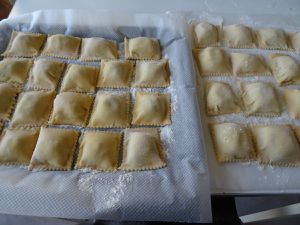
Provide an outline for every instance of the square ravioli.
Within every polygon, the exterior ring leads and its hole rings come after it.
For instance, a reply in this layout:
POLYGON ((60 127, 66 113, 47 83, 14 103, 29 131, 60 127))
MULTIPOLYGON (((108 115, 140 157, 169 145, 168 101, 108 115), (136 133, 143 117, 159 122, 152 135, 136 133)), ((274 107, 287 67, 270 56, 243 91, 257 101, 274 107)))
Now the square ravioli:
POLYGON ((288 48, 287 38, 285 33, 283 30, 279 29, 270 28, 266 28, 264 29, 259 29, 256 31, 256 35, 258 44, 258 47, 262 49, 270 49, 287 50, 288 48))
POLYGON ((98 81, 98 87, 107 88, 119 88, 130 87, 131 77, 132 79, 133 67, 133 62, 132 62, 128 60, 113 60, 109 61, 101 61, 100 75, 98 81))
POLYGON ((125 58, 130 59, 146 59, 159 60, 161 57, 161 51, 159 39, 154 38, 142 37, 137 37, 135 38, 130 38, 132 39, 125 38, 124 42, 125 48, 125 58))
POLYGON ((12 111, 15 104, 17 94, 19 91, 19 89, 15 86, 13 84, 7 83, 0 83, 0 120, 3 119, 8 119, 10 116, 12 111))
POLYGON ((235 52, 236 53, 230 53, 232 66, 233 72, 234 75, 239 76, 248 76, 267 75, 271 75, 271 72, 266 64, 264 59, 261 55, 257 55, 247 54, 235 52))
POLYGON ((285 90, 284 91, 285 101, 287 106, 288 112, 291 118, 292 117, 294 119, 300 119, 300 90, 296 89, 287 89, 285 90))
POLYGON ((279 116, 281 113, 281 109, 277 96, 276 92, 274 88, 271 83, 258 82, 255 82, 251 83, 242 83, 241 86, 242 97, 245 109, 245 113, 248 115, 263 116, 279 116))
POLYGON ((101 171, 113 171, 117 169, 118 165, 118 157, 120 148, 121 138, 121 134, 116 132, 106 132, 90 131, 86 131, 81 139, 80 144, 78 157, 76 165, 76 169, 85 168, 89 168, 101 171))
POLYGON ((221 123, 219 124, 212 124, 210 127, 211 134, 216 155, 217 161, 221 163, 229 162, 244 161, 253 160, 255 157, 255 151, 251 139, 251 135, 247 128, 239 124, 233 123, 221 123))
POLYGON ((195 41, 197 46, 197 47, 201 47, 216 46, 219 44, 219 31, 218 27, 214 25, 207 22, 202 22, 195 25, 194 30, 195 41))
POLYGON ((99 69, 95 67, 85 66, 74 64, 69 64, 62 82, 61 88, 60 92, 68 92, 91 93, 95 91, 96 89, 97 82, 99 73, 99 69))
POLYGON ((85 126, 87 119, 89 115, 90 107, 94 97, 84 94, 68 92, 58 94, 54 100, 54 104, 52 114, 49 121, 50 124, 62 125, 66 125, 85 126))
POLYGON ((46 35, 44 34, 21 32, 13 31, 11 35, 11 38, 8 45, 6 51, 1 55, 6 56, 27 57, 31 57, 39 55, 41 47, 46 39, 46 35))
POLYGON ((25 127, 38 126, 45 125, 47 122, 52 108, 52 104, 55 92, 51 91, 32 91, 28 92, 22 92, 19 96, 16 108, 11 122, 11 126, 14 127, 24 126, 25 127))
POLYGON ((78 136, 78 132, 74 130, 69 130, 57 128, 48 128, 42 127, 40 131, 39 137, 32 156, 29 167, 30 170, 34 169, 57 170, 71 170, 73 158, 77 142, 78 136))
POLYGON ((6 58, 1 61, 0 62, 0 82, 23 84, 26 80, 28 76, 30 68, 32 64, 32 60, 23 59, 7 58, 6 58))
POLYGON ((38 90, 55 90, 59 81, 60 78, 63 72, 65 65, 63 62, 54 61, 45 59, 39 59, 34 62, 33 68, 31 70, 27 84, 29 89, 38 90))
POLYGON ((146 125, 161 126, 171 124, 170 94, 161 93, 147 92, 137 92, 135 96, 135 101, 133 109, 132 122, 133 125, 146 125))
POLYGON ((300 32, 296 32, 296 33, 291 34, 289 37, 292 48, 299 54, 300 52, 300 32))
POLYGON ((201 76, 226 75, 230 75, 232 74, 231 70, 230 59, 224 50, 220 48, 214 47, 208 47, 203 49, 197 50, 195 52, 196 59, 198 66, 199 71, 201 76))
POLYGON ((128 94, 121 95, 117 94, 98 93, 96 97, 88 127, 97 128, 112 128, 110 127, 120 128, 129 127, 129 121, 130 99, 130 95, 128 94))
POLYGON ((271 54, 269 58, 270 58, 270 63, 273 74, 274 77, 279 85, 281 85, 300 84, 300 64, 294 59, 290 56, 289 55, 277 54, 271 54))
POLYGON ((39 129, 35 129, 31 128, 32 129, 7 129, 4 131, 0 140, 0 164, 11 165, 29 165, 31 157, 35 147, 38 137, 39 133, 39 129))
POLYGON ((264 164, 269 164, 283 166, 300 166, 300 148, 294 133, 292 129, 288 126, 280 125, 269 126, 257 126, 252 129, 252 133, 254 138, 254 142, 256 146, 258 157, 258 162, 264 164))
POLYGON ((121 170, 130 171, 146 170, 157 169, 162 168, 166 166, 166 159, 164 151, 161 143, 159 131, 157 129, 146 128, 142 129, 126 129, 125 132, 123 146, 123 157, 122 162, 120 168, 121 170))
POLYGON ((80 60, 85 61, 98 61, 104 59, 114 59, 118 58, 118 54, 117 43, 114 41, 98 37, 94 37, 90 38, 84 38, 82 39, 81 52, 80 60))
POLYGON ((239 24, 236 24, 232 25, 228 25, 223 27, 222 37, 222 41, 225 46, 235 48, 254 48, 255 46, 251 29, 245 26, 239 24))
POLYGON ((241 111, 241 109, 238 98, 237 97, 229 84, 221 82, 207 82, 206 85, 206 107, 207 115, 211 116, 224 114, 237 113, 241 111))
POLYGON ((158 61, 140 61, 136 62, 135 78, 135 82, 134 82, 136 87, 165 87, 169 86, 170 82, 170 74, 167 60, 162 60, 158 61))
POLYGON ((81 39, 77 37, 69 36, 60 34, 56 34, 54 35, 50 35, 48 38, 43 51, 42 55, 50 56, 62 58, 73 59, 77 59, 78 57, 79 51, 80 49, 81 39))

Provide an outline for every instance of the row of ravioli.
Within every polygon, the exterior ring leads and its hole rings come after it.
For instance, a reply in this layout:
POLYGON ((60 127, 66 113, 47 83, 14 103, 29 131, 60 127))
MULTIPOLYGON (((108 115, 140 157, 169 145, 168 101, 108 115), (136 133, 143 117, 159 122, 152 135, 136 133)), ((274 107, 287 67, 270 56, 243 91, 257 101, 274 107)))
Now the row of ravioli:
POLYGON ((100 63, 100 69, 97 67, 75 64, 69 64, 67 65, 63 62, 46 59, 42 58, 34 60, 19 58, 5 58, 0 63, 0 82, 13 83, 22 85, 28 81, 27 84, 28 88, 32 90, 55 90, 58 84, 62 80, 61 91, 68 91, 84 93, 95 93, 96 87, 103 88, 130 88, 131 86, 143 88, 152 87, 166 87, 170 85, 170 75, 168 63, 167 59, 159 60, 142 61, 116 60, 105 60, 100 63))
POLYGON ((227 122, 225 123, 214 123, 209 125, 212 142, 216 155, 217 161, 221 163, 231 162, 252 161, 256 160, 257 162, 261 164, 292 167, 293 166, 300 166, 300 127, 294 127, 288 124, 274 125, 263 124, 251 125, 243 125, 231 122, 227 122))
POLYGON ((206 81, 205 89, 206 111, 208 116, 216 116, 220 115, 244 112, 248 116, 258 116, 279 117, 286 108, 291 118, 296 119, 300 119, 300 89, 292 88, 284 88, 282 92, 281 92, 269 82, 243 82, 239 84, 240 93, 238 95, 229 84, 225 82, 210 81, 206 81))
POLYGON ((273 75, 273 76, 279 85, 293 85, 300 84, 300 64, 297 60, 290 56, 285 54, 270 54, 267 61, 262 55, 253 54, 249 54, 237 52, 232 52, 228 53, 221 48, 215 47, 206 47, 208 48, 194 50, 194 54, 198 67, 199 72, 201 76, 228 76, 233 75, 243 77, 248 76, 252 76, 273 75))
MULTIPOLYGON (((114 59, 118 58, 118 47, 116 41, 106 39, 99 37, 81 38, 68 35, 58 34, 48 35, 39 33, 35 33, 12 31, 10 40, 6 49, 2 54, 2 56, 9 57, 35 57, 40 55, 71 59, 79 59, 83 61, 99 61, 103 59, 114 59)), ((150 59, 157 60, 161 58, 161 49, 159 40, 155 38, 145 37, 125 38, 124 40, 125 54, 125 59, 150 59)))
POLYGON ((169 93, 153 92, 148 92, 136 91, 134 98, 130 93, 105 92, 97 91, 96 96, 82 93, 70 92, 63 92, 56 95, 56 91, 51 91, 39 90, 22 92, 18 94, 19 88, 13 84, 7 83, 0 83, 0 119, 10 120, 10 128, 23 127, 31 127, 47 125, 66 125, 95 128, 127 128, 132 126, 163 126, 171 124, 171 97, 169 93))
POLYGON ((74 167, 76 169, 84 169, 86 168, 101 171, 112 171, 121 170, 125 171, 148 170, 166 167, 165 152, 160 139, 160 133, 159 129, 151 128, 146 128, 126 129, 120 132, 112 131, 99 131, 87 130, 81 133, 79 131, 68 129, 44 127, 37 127, 35 128, 24 128, 12 129, 8 128, 4 129, 0 138, 0 165, 18 165, 27 166, 31 170, 35 169, 40 170, 70 170, 74 167))
POLYGON ((232 48, 257 48, 261 49, 282 50, 289 50, 296 51, 298 54, 300 51, 300 31, 295 32, 291 33, 285 31, 281 29, 273 28, 251 28, 247 26, 239 24, 226 25, 222 27, 206 22, 201 22, 197 24, 193 28, 196 46, 201 48, 211 46, 221 46, 221 45, 232 48))

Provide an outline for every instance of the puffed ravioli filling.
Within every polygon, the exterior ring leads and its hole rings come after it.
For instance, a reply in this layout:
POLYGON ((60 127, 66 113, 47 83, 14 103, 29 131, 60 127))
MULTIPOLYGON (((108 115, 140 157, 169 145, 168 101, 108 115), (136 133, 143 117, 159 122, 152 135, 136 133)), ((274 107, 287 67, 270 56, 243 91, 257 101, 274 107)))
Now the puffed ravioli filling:
POLYGON ((248 115, 271 116, 278 116, 281 112, 281 110, 279 102, 274 88, 270 83, 259 82, 255 82, 253 83, 242 83, 241 87, 243 102, 244 102, 245 112, 248 115))
POLYGON ((194 27, 194 29, 195 37, 197 46, 200 47, 214 46, 218 44, 219 42, 218 28, 214 25, 206 22, 202 22, 198 24, 194 27))
POLYGON ((161 168, 166 166, 165 157, 161 143, 158 130, 154 129, 148 129, 126 129, 123 146, 123 159, 122 163, 120 167, 121 170, 141 170, 154 169, 161 168))
POLYGON ((88 95, 77 93, 67 92, 63 92, 56 96, 55 100, 54 101, 53 111, 51 117, 49 121, 50 124, 63 125, 70 125, 85 126, 87 118, 89 114, 90 107, 92 103, 93 97, 88 95))
POLYGON ((95 92, 99 71, 99 69, 95 67, 85 66, 73 64, 69 64, 67 69, 66 74, 63 80, 61 88, 61 92, 72 92, 87 93, 95 92))
POLYGON ((232 90, 229 84, 221 82, 207 82, 206 85, 206 98, 207 114, 210 115, 216 115, 234 113, 240 112, 241 110, 238 99, 232 90))
POLYGON ((18 90, 13 84, 7 83, 0 83, 0 119, 8 119, 10 115, 12 110, 15 103, 15 99, 18 92, 18 90))
POLYGON ((130 85, 133 69, 133 64, 131 61, 127 60, 110 60, 112 61, 103 60, 102 62, 101 60, 100 76, 98 82, 98 87, 117 88, 130 87, 130 85))
POLYGON ((215 150, 216 155, 218 162, 225 163, 223 162, 245 161, 253 159, 255 156, 255 152, 251 141, 251 137, 249 132, 247 128, 235 123, 222 123, 216 124, 211 125, 211 133, 215 150))
POLYGON ((38 138, 39 133, 39 129, 8 129, 3 132, 0 142, 0 164, 23 165, 29 165, 30 160, 38 138))
POLYGON ((27 57, 36 56, 38 55, 43 44, 46 39, 46 35, 44 34, 37 34, 33 33, 21 32, 13 31, 11 35, 11 37, 10 41, 6 50, 2 55, 7 56, 15 56, 20 57, 22 56, 27 57))
POLYGON ((296 119, 300 119, 300 90, 296 89, 286 89, 284 92, 285 99, 287 106, 289 114, 292 118, 296 119))
POLYGON ((138 87, 167 87, 170 83, 169 76, 168 61, 166 60, 162 60, 160 61, 140 61, 136 63, 135 80, 135 86, 138 87))
POLYGON ((135 101, 134 105, 133 112, 132 124, 137 125, 155 125, 157 126, 162 125, 166 125, 171 123, 170 112, 170 96, 169 94, 145 92, 137 92, 135 97, 135 101))
POLYGON ((92 131, 90 132, 85 132, 79 147, 79 154, 76 166, 76 168, 89 168, 98 170, 103 171, 109 171, 116 170, 118 165, 118 155, 120 146, 121 138, 121 133, 100 132, 96 132, 92 131))
POLYGON ((71 170, 73 156, 78 137, 78 132, 74 130, 70 130, 55 128, 49 128, 41 127, 40 134, 32 156, 30 164, 29 169, 33 169, 38 168, 36 169, 57 170, 71 170))
POLYGON ((258 126, 253 128, 252 131, 257 151, 258 151, 258 162, 265 164, 272 164, 284 166, 288 166, 299 165, 300 161, 300 152, 299 145, 295 136, 292 130, 289 126, 283 126, 258 126))
POLYGON ((283 30, 270 28, 266 28, 264 29, 258 29, 256 32, 258 43, 259 48, 266 49, 288 49, 288 46, 286 36, 283 30))
POLYGON ((81 51, 81 55, 80 59, 84 61, 93 61, 105 59, 115 59, 119 56, 118 55, 117 45, 115 41, 107 40, 103 38, 97 37, 94 37, 90 38, 83 38, 82 41, 81 51))
POLYGON ((159 60, 161 57, 161 53, 160 44, 159 40, 155 38, 141 37, 135 37, 137 38, 133 38, 129 39, 125 38, 125 58, 130 59, 146 59, 159 60))
POLYGON ((244 48, 254 48, 255 46, 252 34, 251 29, 247 27, 242 25, 234 24, 234 25, 223 26, 222 39, 223 43, 227 46, 229 47, 244 48))
POLYGON ((98 128, 113 127, 120 128, 129 126, 129 116, 130 98, 129 94, 120 95, 114 94, 106 94, 98 93, 96 97, 90 121, 88 125, 90 127, 98 128))

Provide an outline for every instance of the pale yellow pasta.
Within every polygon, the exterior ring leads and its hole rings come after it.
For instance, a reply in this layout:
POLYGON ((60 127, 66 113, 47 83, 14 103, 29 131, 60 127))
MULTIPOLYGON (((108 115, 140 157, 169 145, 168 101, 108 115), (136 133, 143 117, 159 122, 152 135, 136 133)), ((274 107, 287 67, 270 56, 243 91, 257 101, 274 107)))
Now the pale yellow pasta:
POLYGON ((219 41, 218 27, 212 24, 206 22, 202 22, 195 25, 194 30, 196 42, 196 45, 199 47, 215 46, 218 45, 219 41))
POLYGON ((299 54, 300 52, 300 32, 297 32, 290 35, 290 41, 293 49, 299 54))
POLYGON ((122 95, 116 94, 98 93, 96 97, 91 117, 88 126, 96 128, 104 127, 129 127, 129 116, 130 98, 130 94, 124 94, 122 95))
POLYGON ((224 114, 237 113, 241 111, 240 105, 238 99, 232 90, 229 84, 221 82, 207 82, 206 85, 206 109, 207 113, 209 116, 218 115, 224 114))
POLYGON ((97 82, 99 73, 99 69, 95 67, 86 66, 74 64, 69 64, 65 75, 62 82, 61 88, 61 92, 72 92, 87 93, 91 93, 95 91, 96 89, 97 82))
POLYGON ((71 170, 73 157, 78 137, 78 132, 74 130, 70 130, 55 128, 49 128, 41 127, 40 134, 31 159, 29 169, 34 169, 57 170, 71 170))
POLYGON ((27 85, 31 89, 36 89, 41 90, 39 89, 48 90, 55 90, 59 80, 63 72, 65 65, 63 62, 54 61, 45 59, 39 59, 34 62, 33 68, 31 70, 27 85))
POLYGON ((124 42, 125 44, 125 58, 130 59, 148 59, 157 60, 161 58, 161 53, 160 44, 159 40, 155 38, 141 37, 138 37, 129 39, 125 38, 124 42))
POLYGON ((19 97, 15 111, 11 122, 11 126, 14 127, 24 126, 27 127, 36 126, 40 126, 46 124, 50 115, 54 96, 55 93, 52 91, 32 91, 28 92, 22 92, 19 97))
POLYGON ((211 125, 210 129, 213 141, 213 145, 215 149, 216 157, 218 162, 222 163, 226 162, 245 161, 253 159, 255 156, 255 151, 251 140, 251 136, 247 128, 241 125, 234 123, 222 123, 216 124, 211 125))
POLYGON ((109 40, 103 38, 97 37, 93 37, 91 38, 84 38, 82 39, 81 50, 81 54, 80 59, 84 61, 96 61, 104 59, 115 59, 118 57, 118 53, 117 44, 115 41, 109 40))
POLYGON ((288 49, 288 47, 287 38, 285 33, 283 30, 271 28, 265 28, 263 29, 258 29, 256 32, 258 47, 264 49, 288 49))
POLYGON ((15 165, 29 165, 30 160, 36 144, 38 137, 39 133, 39 129, 6 129, 3 133, 0 140, 0 164, 15 165))
POLYGON ((7 83, 0 83, 0 120, 3 119, 7 119, 9 118, 14 105, 15 105, 15 99, 18 92, 18 90, 13 84, 7 83))
POLYGON ((271 54, 270 57, 270 63, 273 75, 276 80, 280 85, 299 84, 300 84, 300 64, 294 59, 290 56, 289 55, 277 54, 271 54))
POLYGON ((131 171, 138 170, 145 170, 156 169, 161 168, 166 166, 165 157, 161 143, 158 130, 149 128, 151 129, 143 128, 145 129, 126 129, 125 134, 123 145, 123 156, 122 163, 120 167, 121 170, 131 171))
POLYGON ((299 145, 292 129, 288 126, 273 125, 275 126, 258 126, 253 128, 252 131, 258 155, 258 162, 265 164, 272 164, 282 166, 292 166, 299 165, 300 161, 300 152, 299 145))
POLYGON ((233 25, 228 25, 223 27, 222 38, 223 44, 224 44, 229 47, 238 48, 254 48, 255 46, 251 29, 245 26, 239 24, 235 24, 233 25))
POLYGON ((26 57, 30 57, 39 55, 41 47, 46 39, 46 35, 44 34, 31 33, 25 32, 21 32, 13 31, 11 35, 11 38, 6 51, 1 55, 6 56, 26 57))
POLYGON ((77 159, 76 168, 80 169, 81 168, 89 168, 102 171, 112 171, 117 169, 118 165, 118 156, 120 147, 121 137, 121 133, 103 132, 86 131, 80 143, 78 161, 77 159))
POLYGON ((132 124, 137 125, 160 125, 160 126, 169 124, 171 123, 170 100, 170 95, 162 93, 144 92, 137 92, 135 97, 135 101, 134 105, 133 112, 132 124))
POLYGON ((296 89, 285 89, 284 91, 285 101, 287 105, 288 111, 290 116, 295 119, 300 119, 300 90, 296 89))

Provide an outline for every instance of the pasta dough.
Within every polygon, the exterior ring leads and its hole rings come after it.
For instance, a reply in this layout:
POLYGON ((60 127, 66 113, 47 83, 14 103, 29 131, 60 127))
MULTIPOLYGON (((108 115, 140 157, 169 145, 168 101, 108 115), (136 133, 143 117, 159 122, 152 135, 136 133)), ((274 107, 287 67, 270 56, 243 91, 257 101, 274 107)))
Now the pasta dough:
POLYGON ((266 65, 264 60, 262 56, 240 53, 235 52, 237 53, 231 53, 231 59, 233 71, 233 74, 237 76, 246 76, 265 75, 271 75, 270 71, 266 65))
POLYGON ((85 131, 84 135, 80 144, 79 150, 79 154, 76 166, 76 168, 89 168, 98 170, 103 171, 113 171, 117 169, 118 165, 118 156, 120 147, 121 137, 121 133, 103 132, 85 131))
POLYGON ((93 110, 90 121, 88 127, 100 128, 113 127, 121 128, 129 126, 129 117, 130 99, 130 95, 128 94, 121 95, 101 93, 98 93, 95 101, 93 110))
POLYGON ((72 59, 76 59, 78 58, 79 48, 80 50, 81 39, 76 37, 63 35, 61 34, 56 34, 48 37, 45 47, 42 53, 42 55, 64 58, 72 59))
POLYGON ((98 82, 98 87, 115 88, 119 88, 130 87, 130 85, 133 69, 133 64, 131 61, 125 60, 115 60, 111 61, 103 61, 101 62, 100 75, 98 82))
POLYGON ((294 89, 286 89, 284 92, 284 94, 288 110, 290 116, 295 119, 300 119, 300 90, 294 89))
POLYGON ((197 46, 200 47, 214 46, 218 45, 219 41, 218 29, 217 26, 214 25, 206 22, 202 22, 198 24, 194 27, 194 29, 195 37, 197 46))
POLYGON ((31 60, 23 59, 6 58, 1 61, 0 62, 0 82, 7 82, 12 83, 23 84, 27 78, 32 62, 31 60))
POLYGON ((34 65, 30 73, 29 79, 27 84, 30 89, 39 90, 55 90, 59 80, 63 72, 65 65, 63 62, 54 61, 43 59, 39 59, 34 62, 34 65))
POLYGON ((300 51, 300 32, 297 32, 290 35, 290 41, 293 48, 299 55, 300 51))
POLYGON ((258 162, 265 164, 271 164, 283 166, 290 166, 299 165, 300 161, 300 152, 299 145, 295 136, 293 132, 289 126, 278 125, 280 126, 258 126, 253 128, 252 131, 254 138, 255 143, 258 154, 258 162))
POLYGON ((41 127, 40 134, 32 156, 30 164, 29 169, 35 169, 58 170, 71 170, 73 157, 78 137, 78 132, 74 130, 69 130, 57 128, 49 128, 41 127))
POLYGON ((206 87, 206 106, 207 114, 210 116, 224 114, 236 113, 241 111, 238 100, 236 96, 232 90, 229 84, 221 82, 207 82, 206 87))
POLYGON ((39 129, 6 129, 3 133, 0 142, 0 164, 15 165, 28 165, 29 163, 39 135, 39 129))
POLYGON ((11 122, 11 127, 26 126, 24 127, 33 126, 40 126, 45 124, 48 120, 51 111, 52 103, 54 96, 54 92, 50 91, 31 91, 29 92, 22 92, 19 96, 18 102, 11 122))
POLYGON ((235 123, 222 123, 218 124, 212 124, 210 129, 213 140, 213 143, 215 150, 217 161, 221 163, 227 162, 244 161, 250 160, 255 158, 255 151, 252 144, 251 140, 251 136, 247 128, 235 123))
POLYGON ((288 47, 286 36, 284 31, 279 29, 267 28, 263 29, 258 29, 256 32, 258 44, 259 48, 266 49, 280 49, 284 50, 289 48, 288 47))
POLYGON ((12 110, 15 103, 15 99, 18 92, 18 89, 13 85, 9 83, 0 83, 0 120, 3 119, 8 119, 10 116, 12 110))
POLYGON ((138 87, 165 87, 169 86, 170 83, 169 76, 168 60, 162 60, 160 61, 139 61, 136 63, 135 82, 135 86, 138 87))
POLYGON ((30 57, 39 55, 40 51, 41 48, 46 38, 46 34, 38 34, 21 32, 13 31, 11 35, 11 37, 10 41, 6 50, 2 55, 5 56, 30 57))
POLYGON ((88 118, 90 107, 92 103, 93 97, 88 95, 76 93, 66 92, 58 94, 54 100, 54 104, 53 111, 51 117, 49 121, 50 124, 53 124, 85 126, 87 118, 88 118))
POLYGON ((281 113, 281 109, 277 98, 275 90, 271 84, 269 83, 259 82, 256 82, 252 83, 247 83, 241 85, 242 96, 245 108, 245 112, 247 115, 268 116, 277 116, 281 113))
POLYGON ((159 40, 155 38, 141 37, 137 37, 135 38, 129 39, 125 38, 124 42, 125 46, 125 58, 130 59, 148 59, 157 60, 161 58, 161 53, 160 44, 159 40))
POLYGON ((103 38, 97 37, 93 37, 91 38, 83 38, 82 41, 81 51, 81 55, 80 59, 84 61, 96 61, 104 59, 115 59, 118 57, 118 53, 117 44, 115 41, 107 40, 103 38))
POLYGON ((279 54, 271 54, 270 57, 270 62, 273 75, 276 80, 280 85, 299 84, 300 84, 300 66, 296 60, 295 60, 291 57, 287 55, 279 54))
POLYGON ((133 112, 132 124, 137 125, 155 125, 157 126, 162 125, 166 125, 171 123, 170 112, 170 95, 168 94, 148 92, 149 93, 143 92, 137 92, 135 97, 135 101, 134 105, 133 112))
POLYGON ((81 93, 94 92, 96 89, 97 82, 99 71, 96 67, 91 67, 73 64, 70 64, 67 69, 66 74, 63 80, 61 88, 61 92, 77 92, 81 93))
POLYGON ((233 24, 235 25, 231 25, 225 26, 224 25, 222 34, 223 34, 222 40, 225 45, 229 47, 238 48, 254 48, 255 46, 253 38, 251 29, 245 26, 237 24, 233 24))
POLYGON ((300 126, 296 127, 294 127, 294 129, 296 136, 298 140, 299 145, 300 143, 300 126))
POLYGON ((231 75, 231 69, 229 57, 226 55, 225 51, 219 48, 215 47, 208 47, 206 48, 205 48, 195 52, 200 73, 202 76, 217 75, 231 75))
POLYGON ((161 168, 166 166, 165 157, 161 143, 158 130, 154 129, 148 129, 126 129, 124 138, 123 149, 123 158, 122 163, 120 167, 121 170, 131 171, 138 170, 145 170, 156 169, 161 168))

